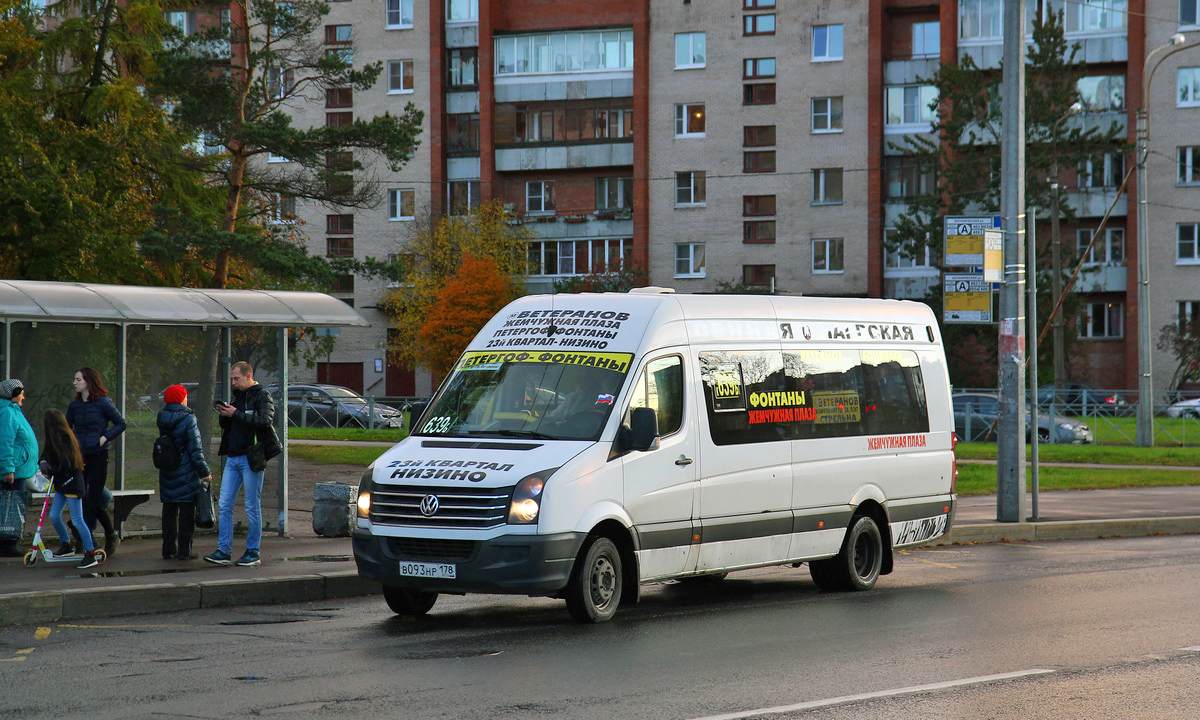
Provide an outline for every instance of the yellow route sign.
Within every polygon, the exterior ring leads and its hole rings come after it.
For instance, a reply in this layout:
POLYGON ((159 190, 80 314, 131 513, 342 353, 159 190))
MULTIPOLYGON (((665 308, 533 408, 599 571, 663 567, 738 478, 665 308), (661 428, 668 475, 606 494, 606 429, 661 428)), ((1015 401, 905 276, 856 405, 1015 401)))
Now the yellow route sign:
POLYGON ((992 284, 986 280, 982 274, 945 274, 943 278, 943 323, 993 323, 993 297, 992 284))

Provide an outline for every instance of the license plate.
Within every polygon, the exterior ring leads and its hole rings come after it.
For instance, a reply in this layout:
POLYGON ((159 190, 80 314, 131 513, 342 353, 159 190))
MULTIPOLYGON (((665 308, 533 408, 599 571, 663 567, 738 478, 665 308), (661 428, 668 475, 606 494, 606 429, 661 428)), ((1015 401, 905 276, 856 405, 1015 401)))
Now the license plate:
POLYGON ((456 565, 452 564, 409 562, 400 562, 399 567, 399 576, 446 579, 456 579, 456 565))

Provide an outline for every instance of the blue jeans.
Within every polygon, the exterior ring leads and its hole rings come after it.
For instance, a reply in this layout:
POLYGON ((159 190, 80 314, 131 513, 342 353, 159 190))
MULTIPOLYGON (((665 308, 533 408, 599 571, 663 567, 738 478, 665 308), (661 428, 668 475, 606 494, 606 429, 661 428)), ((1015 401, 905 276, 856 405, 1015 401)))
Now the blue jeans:
POLYGON ((259 551, 262 525, 261 500, 264 471, 255 472, 249 469, 247 456, 227 456, 225 463, 221 483, 218 505, 218 549, 232 555, 233 531, 233 508, 239 489, 244 488, 244 504, 248 522, 248 530, 246 544, 247 551, 259 551))
POLYGON ((83 505, 80 497, 70 497, 55 491, 49 513, 53 525, 62 543, 71 543, 71 536, 61 516, 64 505, 68 507, 75 527, 79 533, 86 552, 95 550, 93 538, 86 522, 83 521, 83 505))

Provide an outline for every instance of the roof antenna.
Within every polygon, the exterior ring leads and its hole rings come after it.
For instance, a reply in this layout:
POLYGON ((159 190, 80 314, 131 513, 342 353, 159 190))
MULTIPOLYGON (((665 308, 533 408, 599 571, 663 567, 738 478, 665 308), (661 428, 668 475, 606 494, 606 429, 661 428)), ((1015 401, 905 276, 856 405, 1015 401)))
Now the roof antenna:
POLYGON ((557 292, 557 288, 552 284, 551 293, 551 313, 550 322, 546 329, 546 333, 548 338, 552 336, 556 332, 557 328, 553 321, 555 305, 555 300, 557 292))

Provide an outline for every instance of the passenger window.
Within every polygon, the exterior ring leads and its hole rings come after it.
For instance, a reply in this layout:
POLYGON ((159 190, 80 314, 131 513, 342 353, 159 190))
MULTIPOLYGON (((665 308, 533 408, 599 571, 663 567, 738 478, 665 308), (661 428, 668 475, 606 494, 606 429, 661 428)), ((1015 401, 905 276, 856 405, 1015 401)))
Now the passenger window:
POLYGON ((895 434, 928 432, 929 428, 926 396, 918 359, 915 353, 908 351, 863 350, 861 354, 868 380, 866 384, 867 400, 864 416, 866 434, 895 434))
POLYGON ((671 356, 654 360, 648 364, 633 391, 630 408, 649 407, 654 409, 657 415, 659 434, 663 436, 671 434, 681 429, 683 413, 683 377, 682 362, 680 356, 671 356))

